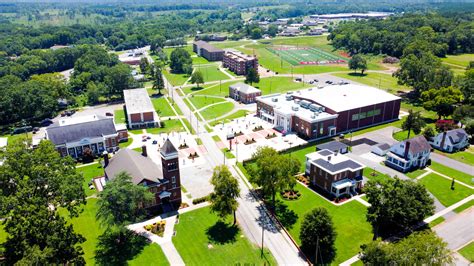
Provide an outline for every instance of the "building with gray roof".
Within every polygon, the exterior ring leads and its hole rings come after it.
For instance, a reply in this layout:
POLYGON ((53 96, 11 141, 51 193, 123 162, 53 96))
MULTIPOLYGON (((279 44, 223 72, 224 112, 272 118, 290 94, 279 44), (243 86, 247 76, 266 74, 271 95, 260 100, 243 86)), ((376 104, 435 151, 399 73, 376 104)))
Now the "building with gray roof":
POLYGON ((224 53, 224 50, 216 47, 207 42, 199 40, 200 41, 195 41, 193 44, 193 51, 200 56, 204 57, 205 58, 209 61, 222 61, 224 53))
POLYGON ((229 86, 229 97, 237 101, 239 101, 245 104, 247 104, 254 103, 256 98, 257 97, 262 95, 261 90, 258 89, 252 86, 245 83, 240 82, 229 86))
POLYGON ((131 129, 152 127, 156 127, 160 126, 158 114, 157 114, 146 89, 144 87, 139 89, 131 89, 123 91, 127 118, 128 125, 131 129))
POLYGON ((86 150, 90 150, 95 156, 105 151, 113 152, 119 149, 119 142, 127 140, 128 136, 126 129, 118 130, 112 118, 93 115, 73 118, 62 119, 46 128, 46 139, 50 140, 56 147, 59 153, 63 156, 69 155, 74 158, 80 158, 86 150))
POLYGON ((399 142, 393 145, 387 153, 386 156, 385 165, 395 169, 402 172, 406 172, 410 171, 414 169, 421 168, 425 167, 428 163, 430 158, 431 149, 430 145, 424 136, 417 136, 410 139, 399 142))
POLYGON ((327 149, 323 149, 306 155, 306 167, 305 172, 312 184, 322 189, 334 197, 338 198, 343 195, 349 195, 356 194, 362 187, 362 180, 364 165, 337 151, 335 152, 327 149))
POLYGON ((431 139, 427 141, 435 148, 447 152, 455 152, 463 149, 469 146, 469 136, 465 130, 461 128, 455 129, 439 133, 431 139))

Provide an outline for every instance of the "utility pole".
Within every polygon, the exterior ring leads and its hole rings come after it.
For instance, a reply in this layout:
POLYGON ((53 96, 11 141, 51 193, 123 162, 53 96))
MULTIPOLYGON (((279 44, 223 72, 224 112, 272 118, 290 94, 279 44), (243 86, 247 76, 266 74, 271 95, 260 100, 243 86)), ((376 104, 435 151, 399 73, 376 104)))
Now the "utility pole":
POLYGON ((262 224, 262 234, 261 249, 261 258, 263 257, 264 249, 264 224, 262 224))
POLYGON ((315 252, 315 260, 314 265, 317 265, 318 257, 319 241, 319 236, 317 236, 317 240, 315 252))

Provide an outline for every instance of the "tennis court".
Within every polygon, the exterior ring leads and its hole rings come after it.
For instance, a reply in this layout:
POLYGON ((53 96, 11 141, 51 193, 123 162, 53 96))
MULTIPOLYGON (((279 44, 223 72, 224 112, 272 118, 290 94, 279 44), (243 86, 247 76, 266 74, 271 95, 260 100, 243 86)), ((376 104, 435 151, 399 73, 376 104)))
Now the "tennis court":
POLYGON ((310 47, 279 46, 281 47, 268 47, 267 49, 274 54, 293 65, 316 65, 333 64, 346 63, 346 59, 342 57, 326 52, 316 48, 310 47))

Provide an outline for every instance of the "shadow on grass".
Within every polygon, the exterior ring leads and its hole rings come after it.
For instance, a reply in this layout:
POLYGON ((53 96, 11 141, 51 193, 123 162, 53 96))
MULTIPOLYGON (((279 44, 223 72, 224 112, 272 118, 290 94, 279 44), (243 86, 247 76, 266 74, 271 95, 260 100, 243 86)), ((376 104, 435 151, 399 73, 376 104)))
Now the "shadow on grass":
POLYGON ((118 229, 105 231, 101 236, 100 234, 96 248, 95 257, 97 265, 127 265, 127 261, 132 259, 139 254, 140 254, 144 247, 149 244, 147 239, 123 228, 124 229, 118 229))
POLYGON ((368 75, 365 73, 363 74, 359 72, 352 72, 347 74, 350 76, 359 77, 364 77, 368 75))
POLYGON ((291 229, 298 219, 298 215, 292 210, 288 209, 288 207, 283 201, 279 200, 277 200, 275 206, 275 213, 282 225, 288 229, 291 229))
POLYGON ((193 87, 192 86, 191 91, 199 91, 205 88, 201 87, 193 87))
POLYGON ((206 233, 210 242, 220 244, 232 243, 236 241, 236 237, 239 231, 239 228, 235 225, 230 225, 225 223, 221 221, 217 221, 213 226, 209 227, 206 231, 206 233))

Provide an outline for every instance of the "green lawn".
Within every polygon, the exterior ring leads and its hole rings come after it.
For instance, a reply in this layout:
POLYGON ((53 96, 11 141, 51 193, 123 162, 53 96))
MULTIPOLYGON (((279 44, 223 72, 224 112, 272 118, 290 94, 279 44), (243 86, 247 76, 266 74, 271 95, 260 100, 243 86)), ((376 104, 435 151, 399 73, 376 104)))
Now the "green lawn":
POLYGON ((306 154, 311 153, 316 151, 316 144, 314 145, 306 146, 302 148, 297 148, 291 151, 291 157, 296 158, 300 163, 300 172, 305 172, 306 154))
POLYGON ((236 157, 226 148, 222 148, 221 150, 224 154, 227 159, 233 159, 236 157))
POLYGON ((301 223, 305 214, 317 207, 323 207, 327 209, 332 218, 337 234, 335 245, 337 249, 334 264, 338 264, 356 255, 360 250, 360 245, 371 242, 372 236, 372 230, 371 226, 366 220, 366 207, 356 201, 352 201, 340 206, 336 206, 330 203, 309 189, 298 183, 296 189, 302 193, 301 199, 293 201, 283 201, 279 195, 280 202, 289 208, 285 213, 285 219, 280 219, 286 226, 292 236, 298 244, 301 244, 299 237, 301 223))
POLYGON ((126 123, 126 119, 125 114, 123 109, 119 110, 115 110, 114 113, 114 120, 115 124, 124 124, 126 123))
POLYGON ((474 206, 474 200, 471 200, 463 204, 455 209, 454 208, 454 212, 459 213, 460 213, 469 208, 473 206, 474 206))
POLYGON ((445 218, 441 216, 441 217, 436 218, 436 219, 429 223, 429 227, 432 228, 441 223, 445 221, 445 218))
POLYGON ((432 161, 430 167, 433 170, 440 173, 450 177, 454 177, 457 180, 469 185, 474 185, 472 181, 473 175, 470 175, 463 172, 461 172, 446 166, 432 161))
POLYGON ((185 131, 184 127, 182 125, 181 121, 178 119, 174 119, 170 120, 164 120, 160 122, 165 125, 162 127, 150 128, 146 129, 147 133, 154 134, 167 133, 174 132, 178 132, 185 131))
POLYGON ((160 246, 158 244, 154 243, 150 243, 146 246, 145 246, 141 253, 136 256, 133 260, 128 261, 128 265, 133 266, 148 266, 146 265, 152 266, 157 265, 161 266, 170 265, 160 246))
POLYGON ((129 146, 133 141, 133 137, 132 139, 130 136, 126 142, 120 142, 119 145, 120 148, 125 148, 129 146))
POLYGON ((218 125, 216 124, 221 124, 222 122, 226 123, 231 121, 232 120, 239 118, 244 117, 250 112, 246 110, 237 110, 237 111, 223 118, 216 121, 212 121, 210 124, 213 126, 218 125))
POLYGON ((277 265, 270 252, 266 251, 264 259, 260 258, 260 252, 259 248, 251 243, 243 234, 239 228, 230 226, 232 222, 229 218, 225 223, 219 222, 217 215, 211 213, 209 207, 205 207, 186 213, 180 215, 179 223, 174 226, 178 234, 172 239, 176 248, 187 265, 257 265, 270 264, 277 265))
POLYGON ((458 251, 461 255, 471 262, 474 262, 474 241, 469 244, 465 246, 458 251))
POLYGON ((452 181, 433 173, 431 173, 419 180, 420 181, 442 204, 447 207, 471 195, 474 191, 473 189, 470 189, 464 186, 459 184, 455 184, 454 189, 455 190, 451 190, 451 182, 452 181))
POLYGON ((474 153, 467 151, 460 151, 453 153, 447 153, 437 150, 434 151, 437 153, 446 156, 450 158, 469 165, 474 166, 474 153))
POLYGON ((4 243, 6 240, 8 235, 7 234, 4 229, 4 227, 3 223, 0 223, 0 245, 4 243))
POLYGON ((139 135, 143 134, 143 129, 132 129, 134 130, 129 130, 129 133, 136 134, 134 135, 139 135))
POLYGON ((205 64, 209 63, 209 62, 206 58, 198 56, 193 56, 191 57, 192 61, 193 66, 194 65, 205 64))
POLYGON ((212 139, 216 142, 217 142, 221 141, 220 137, 218 135, 214 135, 213 137, 212 135, 212 139))
POLYGON ((446 58, 442 58, 442 61, 449 64, 450 65, 454 65, 464 69, 467 67, 470 61, 473 61, 474 55, 474 54, 463 54, 459 55, 447 55, 446 58))
POLYGON ((171 73, 167 70, 165 69, 163 72, 163 73, 168 81, 174 86, 180 86, 184 84, 187 80, 189 77, 189 75, 185 74, 177 74, 171 73))
POLYGON ((372 168, 368 167, 367 167, 363 169, 363 176, 364 176, 370 180, 377 181, 381 182, 386 180, 391 179, 391 177, 376 170, 372 168))
POLYGON ((405 173, 405 175, 413 179, 418 177, 423 174, 426 173, 426 170, 421 169, 417 169, 415 170, 414 170, 410 172, 405 173))
POLYGON ((200 112, 202 116, 203 116, 205 120, 209 120, 214 121, 215 118, 222 116, 230 112, 234 109, 234 104, 230 102, 225 102, 220 104, 211 106, 201 111, 200 112))
POLYGON ((188 98, 198 110, 205 107, 211 104, 218 103, 226 101, 225 99, 221 98, 212 97, 202 96, 193 96, 189 98, 188 98))
POLYGON ((397 79, 393 77, 389 74, 370 72, 364 75, 360 75, 360 73, 355 74, 351 72, 352 73, 336 73, 331 75, 347 79, 370 86, 382 89, 387 91, 391 93, 395 93, 398 91, 408 91, 411 89, 406 86, 397 84, 397 79))
POLYGON ((87 196, 89 196, 96 193, 96 190, 90 190, 87 183, 91 182, 91 179, 104 175, 104 171, 102 167, 99 163, 95 163, 90 165, 77 168, 76 167, 76 172, 80 173, 83 177, 83 187, 85 191, 87 196))
POLYGON ((164 97, 160 97, 158 98, 152 98, 151 100, 155 109, 160 117, 176 116, 172 109, 170 105, 164 97))
POLYGON ((231 79, 227 75, 220 71, 217 65, 212 65, 214 66, 197 66, 195 67, 195 71, 199 71, 203 74, 204 82, 216 81, 220 80, 224 80, 231 79))
MULTIPOLYGON (((404 130, 396 132, 391 136, 396 140, 399 141, 403 141, 408 139, 408 131, 404 130)), ((410 134, 410 139, 418 135, 416 134, 415 134, 411 129, 410 134)))

